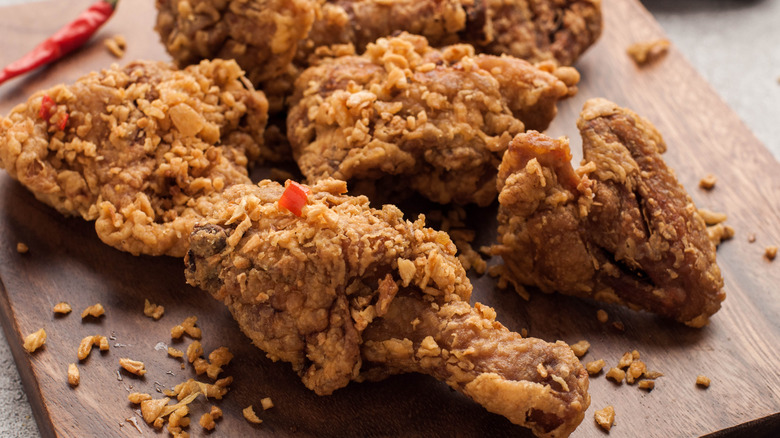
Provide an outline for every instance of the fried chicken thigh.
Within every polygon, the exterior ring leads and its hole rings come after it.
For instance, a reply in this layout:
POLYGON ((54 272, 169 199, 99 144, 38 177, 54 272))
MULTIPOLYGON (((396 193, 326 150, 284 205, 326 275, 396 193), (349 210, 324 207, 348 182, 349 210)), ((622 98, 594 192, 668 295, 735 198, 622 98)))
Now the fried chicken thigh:
POLYGON ((263 132, 267 118, 267 102, 262 93, 247 87, 240 68, 234 61, 207 61, 180 71, 165 63, 135 62, 123 68, 115 67, 85 76, 70 86, 61 85, 35 94, 25 103, 15 107, 7 118, 0 118, 0 166, 34 193, 37 198, 67 215, 79 215, 95 223, 97 234, 107 244, 134 254, 185 256, 191 227, 204 215, 205 199, 219 194, 224 188, 237 183, 249 183, 247 165, 263 156, 263 132))
POLYGON ((483 405, 487 409, 533 430, 539 436, 567 436, 580 423, 589 404, 587 373, 567 345, 522 337, 495 321, 495 312, 487 306, 467 304, 473 288, 455 255, 456 249, 446 234, 424 227, 424 217, 410 223, 395 206, 387 205, 380 210, 370 208, 368 198, 347 196, 345 182, 326 178, 313 186, 299 218, 278 205, 285 188, 270 181, 230 187, 213 207, 210 222, 195 228, 185 262, 187 283, 203 288, 227 305, 243 331, 272 359, 290 362, 308 388, 323 396, 329 394, 354 380, 379 379, 395 373, 418 372, 432 375, 483 405))
POLYGON ((556 102, 574 93, 580 75, 572 68, 547 66, 545 71, 516 58, 475 55, 470 45, 453 45, 440 50, 431 48, 423 37, 404 34, 397 37, 381 39, 369 46, 364 56, 344 56, 326 61, 305 71, 296 82, 296 91, 288 117, 287 130, 294 156, 304 176, 311 182, 330 177, 357 182, 383 179, 395 188, 407 186, 438 203, 473 203, 486 206, 496 198, 495 178, 497 166, 512 137, 528 128, 545 129, 556 113, 556 102))
POLYGON ((603 99, 587 101, 577 123, 583 139, 584 165, 575 171, 572 167, 568 142, 564 139, 555 140, 535 132, 520 134, 512 141, 499 170, 499 242, 494 251, 503 256, 510 278, 519 285, 535 286, 546 292, 556 292, 626 305, 634 309, 644 309, 698 328, 707 324, 725 298, 721 273, 716 261, 715 248, 708 238, 705 224, 690 197, 661 158, 666 146, 660 134, 652 124, 630 111, 603 99))

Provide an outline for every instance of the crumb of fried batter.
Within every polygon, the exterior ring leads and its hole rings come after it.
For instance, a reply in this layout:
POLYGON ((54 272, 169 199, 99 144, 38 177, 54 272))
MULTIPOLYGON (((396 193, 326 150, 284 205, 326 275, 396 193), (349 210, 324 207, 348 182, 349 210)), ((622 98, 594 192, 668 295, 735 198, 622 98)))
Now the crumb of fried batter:
POLYGON ((182 351, 172 347, 168 347, 167 351, 169 356, 176 358, 181 358, 184 356, 184 352, 182 352, 182 351))
POLYGON ((699 183, 699 187, 706 190, 710 190, 714 188, 717 181, 717 178, 712 174, 707 174, 706 176, 701 179, 699 183))
POLYGON ((670 45, 670 41, 666 39, 660 39, 656 40, 639 42, 630 45, 627 49, 627 53, 634 61, 637 65, 641 67, 656 61, 663 57, 668 52, 670 45))
POLYGON ((706 228, 709 240, 717 247, 722 241, 730 239, 734 236, 735 232, 731 226, 725 225, 719 222, 718 224, 710 226, 706 228))
POLYGON ((778 247, 773 245, 772 246, 768 246, 765 248, 765 252, 764 254, 767 259, 771 261, 772 261, 776 258, 778 251, 778 247))
POLYGON ((617 366, 617 368, 622 369, 626 368, 630 366, 633 360, 633 354, 630 352, 626 352, 621 358, 617 366))
POLYGON ((119 361, 120 366, 127 371, 138 376, 143 376, 147 371, 143 362, 134 360, 127 358, 120 358, 119 361))
POLYGON ((78 386, 80 382, 80 373, 75 363, 71 363, 68 367, 67 374, 67 380, 69 384, 73 387, 78 386))
POLYGON ((197 358, 201 357, 204 351, 202 347, 201 342, 196 340, 191 343, 187 348, 186 353, 187 359, 189 363, 193 363, 197 358))
POLYGON ((597 359, 599 360, 592 361, 585 364, 585 367, 589 374, 590 375, 595 375, 602 371, 606 363, 604 359, 597 359))
POLYGON ((53 307, 53 312, 57 314, 67 314, 71 312, 72 311, 72 307, 66 302, 60 302, 53 307))
POLYGON ((16 246, 16 249, 19 254, 25 254, 29 251, 29 247, 25 243, 19 242, 18 242, 16 246))
POLYGON ((113 56, 117 58, 121 58, 124 56, 126 48, 126 42, 125 38, 121 35, 116 35, 110 38, 106 38, 104 41, 104 44, 107 49, 113 56))
POLYGON ((223 413, 221 409, 219 407, 212 405, 211 408, 210 412, 209 412, 212 417, 216 420, 222 417, 223 413))
POLYGON ((750 233, 749 235, 748 233, 747 239, 749 243, 753 243, 756 241, 756 237, 755 233, 750 233))
POLYGON ((638 388, 643 389, 650 391, 654 389, 655 382, 652 380, 643 380, 638 383, 638 388))
POLYGON ((595 411, 594 416, 596 423, 605 430, 608 431, 610 430, 614 423, 615 415, 614 407, 610 405, 602 409, 595 411))
POLYGON ((622 382, 625 377, 626 373, 621 369, 614 367, 609 369, 605 375, 606 378, 614 380, 618 384, 622 383, 622 382))
POLYGON ((222 371, 222 367, 230 363, 234 356, 229 351, 227 347, 220 347, 213 351, 209 355, 209 360, 210 362, 206 370, 206 374, 212 379, 216 379, 222 371))
POLYGON ((653 380, 663 376, 665 375, 661 372, 657 371, 646 371, 643 377, 646 379, 653 380))
POLYGON ((24 340, 23 347, 28 353, 32 353, 45 344, 46 338, 47 336, 45 331, 42 327, 41 329, 26 336, 24 340))
POLYGON ((199 423, 203 429, 210 431, 214 429, 216 425, 216 424, 213 417, 210 413, 204 413, 200 418, 199 423))
POLYGON ((171 329, 171 337, 174 339, 178 339, 185 333, 189 336, 194 339, 200 339, 202 335, 202 330, 194 325, 197 321, 197 316, 191 316, 187 318, 181 323, 175 326, 171 329))
POLYGON ((606 323, 608 320, 608 314, 605 310, 601 309, 600 308, 597 312, 597 320, 602 323, 606 323))
POLYGON ((80 343, 77 352, 77 356, 79 360, 85 360, 89 355, 91 351, 93 346, 99 346, 100 351, 107 351, 110 347, 107 339, 105 336, 97 335, 89 336, 83 338, 80 343))
POLYGON ((623 322, 619 321, 614 321, 612 325, 616 330, 621 331, 621 332, 625 330, 625 326, 624 326, 623 322))
POLYGON ((585 340, 581 340, 576 343, 570 345, 571 349, 578 358, 580 358, 586 354, 591 344, 585 340))
POLYGON ((263 421, 256 415, 252 406, 253 405, 249 405, 248 407, 242 410, 243 415, 246 420, 250 422, 255 424, 259 424, 263 421))
POLYGON ((152 400, 152 396, 150 394, 146 393, 142 393, 134 392, 135 393, 130 393, 128 396, 128 401, 129 401, 133 404, 141 404, 143 401, 148 400, 152 400))
POLYGON ((703 375, 698 375, 696 379, 696 385, 701 386, 699 387, 707 388, 710 386, 711 380, 707 377, 703 375))
POLYGON ((261 398, 261 403, 263 410, 267 410, 272 408, 274 405, 272 400, 270 397, 266 397, 262 399, 261 398))
POLYGON ((91 316, 97 318, 105 314, 105 310, 101 303, 97 303, 88 307, 82 312, 81 317, 83 321, 87 316, 91 316))
POLYGON ((708 209, 700 208, 698 210, 699 215, 704 219, 706 225, 715 225, 726 221, 728 216, 724 213, 715 212, 708 209))
POLYGON ((643 375, 647 368, 646 367, 645 363, 640 360, 634 360, 629 367, 626 373, 626 379, 627 383, 632 384, 643 375))
POLYGON ((144 308, 143 312, 145 316, 152 318, 155 320, 159 320, 163 316, 164 312, 164 308, 163 306, 152 303, 147 299, 145 299, 144 304, 144 308))

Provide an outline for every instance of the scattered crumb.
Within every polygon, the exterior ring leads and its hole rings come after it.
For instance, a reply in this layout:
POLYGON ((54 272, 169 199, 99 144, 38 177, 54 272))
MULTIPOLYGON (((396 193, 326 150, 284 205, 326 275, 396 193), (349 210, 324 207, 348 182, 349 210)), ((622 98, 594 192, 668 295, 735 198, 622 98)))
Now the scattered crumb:
POLYGON ((711 382, 709 378, 703 375, 698 375, 696 379, 696 385, 701 386, 699 387, 707 388, 709 387, 711 382))
POLYGON ((119 360, 120 366, 129 372, 138 376, 143 376, 147 371, 143 362, 134 360, 127 358, 120 358, 119 360))
POLYGON ((598 360, 589 362, 585 365, 586 369, 590 376, 591 375, 595 375, 602 371, 603 367, 607 365, 604 359, 600 359, 598 360))
POLYGON ((82 320, 88 316, 91 316, 96 318, 101 316, 105 314, 105 310, 101 303, 96 304, 88 307, 82 312, 81 316, 82 320))
POLYGON ((587 352, 591 344, 585 340, 581 340, 576 343, 570 346, 575 355, 579 358, 584 356, 587 352))
POLYGON ((625 330, 625 328, 624 324, 620 321, 614 321, 612 325, 616 330, 621 331, 621 332, 625 330))
POLYGON ((125 421, 132 424, 140 434, 143 434, 143 432, 138 425, 136 417, 132 416, 134 417, 126 418, 125 421))
POLYGON ((188 362, 192 363, 203 354, 203 349, 200 341, 195 340, 191 343, 186 350, 186 354, 188 362))
POLYGON ((649 391, 654 389, 654 384, 656 383, 652 380, 643 380, 638 383, 638 388, 647 390, 649 391))
POLYGON ((67 378, 69 384, 74 387, 79 385, 80 381, 80 373, 78 368, 74 362, 68 365, 67 378))
POLYGON ((114 37, 104 39, 104 44, 110 53, 117 58, 121 58, 124 56, 126 47, 126 42, 125 38, 121 35, 115 35, 114 37))
POLYGON ((765 254, 764 254, 767 259, 771 261, 775 259, 777 255, 778 249, 778 247, 773 245, 774 246, 769 246, 765 248, 765 254))
POLYGON ((143 310, 144 315, 154 319, 158 320, 163 316, 164 312, 164 307, 156 304, 151 303, 148 299, 145 299, 144 308, 144 312, 143 310))
POLYGON ((66 302, 60 302, 53 307, 53 312, 57 314, 67 314, 71 312, 72 311, 72 307, 66 302))
POLYGON ((638 350, 634 350, 630 353, 632 354, 632 359, 635 360, 639 360, 640 358, 640 352, 639 354, 638 350))
POLYGON ((215 406, 211 406, 211 409, 210 414, 215 420, 221 418, 223 414, 222 410, 219 407, 215 406))
POLYGON ((521 331, 521 335, 523 338, 527 338, 528 336, 528 332, 526 328, 522 328, 521 331))
POLYGON ((184 356, 184 354, 182 351, 172 347, 168 347, 167 352, 168 350, 168 355, 175 358, 180 358, 184 356))
POLYGON ((178 339, 185 333, 192 338, 196 339, 200 339, 202 335, 202 330, 194 325, 197 321, 197 316, 190 316, 184 320, 181 324, 174 326, 171 330, 171 337, 174 339, 178 339))
POLYGON ((103 336, 97 335, 92 336, 88 336, 82 339, 79 345, 77 352, 77 356, 79 360, 85 360, 89 355, 93 346, 98 345, 101 351, 107 351, 110 347, 107 338, 103 336))
POLYGON ((209 359, 210 363, 205 371, 210 379, 217 379, 218 375, 223 371, 222 367, 228 365, 234 356, 229 351, 227 347, 221 347, 209 353, 209 359))
POLYGON ((706 225, 715 225, 726 221, 728 216, 724 213, 714 212, 710 210, 701 208, 697 210, 699 214, 704 220, 706 225))
POLYGON ((597 424, 605 430, 609 431, 614 424, 615 414, 614 408, 610 405, 600 410, 596 410, 594 414, 595 420, 597 424))
POLYGON ((19 242, 18 241, 16 248, 17 252, 20 254, 25 254, 29 251, 29 247, 25 243, 19 242))
POLYGON ((708 174, 703 178, 701 179, 699 183, 699 187, 706 190, 710 190, 713 189, 717 181, 717 178, 712 174, 708 174))
POLYGON ((169 416, 167 430, 175 438, 188 438, 189 434, 186 432, 182 432, 182 427, 188 427, 190 422, 188 406, 184 405, 175 409, 169 416))
POLYGON ((622 382, 626 375, 625 371, 615 367, 609 369, 606 374, 606 378, 614 380, 617 384, 622 383, 622 382))
POLYGON ((720 223, 715 225, 707 227, 707 231, 709 239, 713 244, 717 247, 722 241, 730 239, 734 236, 735 232, 733 228, 730 226, 720 223))
POLYGON ((622 357, 619 362, 617 368, 622 369, 629 367, 633 361, 633 354, 630 352, 626 352, 622 357))
POLYGON ((200 418, 199 423, 205 430, 209 430, 210 431, 214 429, 216 425, 213 416, 209 413, 204 413, 200 418))
POLYGON ((748 233, 747 239, 749 243, 754 243, 756 240, 756 236, 754 233, 750 233, 749 235, 748 233))
POLYGON ((42 328, 37 331, 28 335, 24 339, 23 347, 28 353, 32 353, 45 344, 46 338, 46 331, 42 328))
POLYGON ((266 397, 261 400, 261 403, 263 410, 267 410, 273 407, 274 407, 274 405, 271 398, 270 397, 266 397))
POLYGON ((632 384, 638 379, 642 376, 647 369, 645 363, 640 360, 634 360, 631 364, 626 374, 626 379, 627 383, 632 384))
POLYGON ((656 371, 646 371, 644 374, 644 378, 652 380, 660 377, 664 376, 664 374, 660 372, 656 371))
POLYGON ((166 396, 175 397, 180 400, 194 393, 202 394, 208 398, 213 398, 219 400, 225 395, 226 395, 229 389, 228 387, 232 382, 232 377, 227 377, 216 381, 214 384, 209 384, 204 382, 200 382, 193 379, 190 379, 175 386, 173 390, 164 390, 163 392, 166 396))
POLYGON ((657 40, 647 41, 634 43, 627 48, 627 53, 639 67, 652 63, 661 58, 667 53, 670 46, 670 41, 666 39, 659 39, 657 40))
POLYGON ((602 323, 606 323, 608 320, 608 314, 605 310, 601 309, 600 308, 597 312, 597 320, 602 323))
POLYGON ((252 423, 258 424, 262 423, 262 420, 258 418, 253 409, 252 405, 250 405, 242 411, 243 415, 247 421, 248 421, 252 423))
POLYGON ((151 400, 152 398, 151 394, 145 393, 140 393, 136 392, 128 395, 128 399, 131 403, 135 404, 139 404, 146 400, 151 400))

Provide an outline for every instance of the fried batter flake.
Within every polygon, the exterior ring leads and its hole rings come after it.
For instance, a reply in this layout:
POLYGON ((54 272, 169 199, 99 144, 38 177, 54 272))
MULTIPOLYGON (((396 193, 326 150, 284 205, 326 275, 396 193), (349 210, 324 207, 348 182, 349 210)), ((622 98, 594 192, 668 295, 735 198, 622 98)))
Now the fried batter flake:
POLYGON ((39 330, 28 335, 24 339, 23 347, 29 354, 34 352, 45 344, 46 338, 47 336, 44 328, 39 329, 39 330))

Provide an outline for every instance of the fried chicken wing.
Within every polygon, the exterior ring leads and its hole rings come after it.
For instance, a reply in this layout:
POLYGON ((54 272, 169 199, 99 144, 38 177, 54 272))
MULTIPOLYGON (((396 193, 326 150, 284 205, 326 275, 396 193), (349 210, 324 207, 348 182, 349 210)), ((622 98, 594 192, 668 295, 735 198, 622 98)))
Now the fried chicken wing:
POLYGON ((519 59, 474 54, 471 45, 455 45, 439 50, 431 48, 423 37, 403 34, 397 37, 380 39, 361 56, 345 56, 326 61, 305 71, 297 81, 288 120, 287 131, 296 161, 309 182, 329 177, 350 181, 372 181, 390 176, 395 178, 394 187, 408 187, 439 203, 474 203, 486 206, 496 198, 495 180, 496 170, 511 138, 527 128, 545 129, 556 113, 556 102, 574 93, 579 76, 573 68, 546 66, 547 72, 519 59))
POLYGON ((725 298, 721 273, 716 261, 715 248, 709 240, 704 222, 687 193, 661 158, 666 146, 660 134, 652 124, 630 111, 603 99, 593 99, 586 102, 577 124, 583 139, 584 165, 575 171, 572 167, 568 142, 564 139, 555 140, 535 132, 520 134, 512 142, 499 170, 499 244, 494 250, 503 257, 511 279, 520 285, 532 285, 546 292, 556 292, 624 304, 634 309, 644 309, 696 327, 705 326, 725 298))
POLYGON ((587 373, 567 345, 561 342, 551 344, 535 338, 523 338, 495 321, 495 313, 490 307, 467 304, 472 288, 448 235, 424 227, 424 217, 410 223, 395 206, 387 205, 380 210, 369 207, 368 198, 347 196, 345 182, 326 178, 313 186, 299 217, 278 206, 284 187, 270 181, 228 188, 213 209, 209 223, 196 227, 191 237, 191 248, 185 260, 187 282, 201 287, 226 304, 244 332, 272 358, 290 362, 307 387, 321 395, 329 394, 354 380, 379 379, 395 373, 420 372, 434 376, 483 405, 487 409, 533 430, 539 436, 567 436, 581 421, 589 403, 587 373))
POLYGON ((67 215, 79 215, 88 220, 94 220, 98 236, 109 245, 136 254, 185 256, 187 239, 195 222, 204 215, 205 199, 217 194, 230 185, 249 182, 247 165, 263 156, 263 132, 267 118, 267 102, 262 93, 247 87, 240 68, 234 61, 206 61, 181 71, 165 63, 135 62, 123 68, 115 67, 85 76, 70 86, 61 85, 35 94, 25 103, 15 107, 7 118, 0 118, 0 166, 34 193, 37 198, 67 215))

